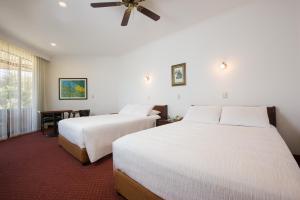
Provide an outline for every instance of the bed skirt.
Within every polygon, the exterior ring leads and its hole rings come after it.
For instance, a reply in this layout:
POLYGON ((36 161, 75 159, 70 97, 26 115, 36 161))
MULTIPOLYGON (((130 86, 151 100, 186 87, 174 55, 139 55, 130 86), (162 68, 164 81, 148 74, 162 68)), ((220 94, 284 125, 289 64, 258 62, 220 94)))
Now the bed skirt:
POLYGON ((116 191, 121 195, 127 199, 130 200, 142 200, 140 199, 149 200, 162 200, 162 198, 161 198, 131 178, 124 173, 117 169, 114 170, 115 187, 116 191))
POLYGON ((59 145, 65 149, 68 152, 81 162, 83 164, 89 163, 90 162, 88 156, 87 152, 85 148, 82 149, 78 146, 70 142, 65 138, 63 136, 59 135, 58 137, 58 141, 59 145))

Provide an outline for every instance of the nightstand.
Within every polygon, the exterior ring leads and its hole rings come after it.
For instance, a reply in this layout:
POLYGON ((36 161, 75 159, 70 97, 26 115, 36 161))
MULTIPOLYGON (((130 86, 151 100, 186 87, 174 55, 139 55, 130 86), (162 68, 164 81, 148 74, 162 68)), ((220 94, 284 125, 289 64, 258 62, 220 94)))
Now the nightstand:
POLYGON ((160 126, 172 123, 177 122, 182 120, 180 119, 181 120, 169 119, 158 119, 156 123, 156 126, 160 126))

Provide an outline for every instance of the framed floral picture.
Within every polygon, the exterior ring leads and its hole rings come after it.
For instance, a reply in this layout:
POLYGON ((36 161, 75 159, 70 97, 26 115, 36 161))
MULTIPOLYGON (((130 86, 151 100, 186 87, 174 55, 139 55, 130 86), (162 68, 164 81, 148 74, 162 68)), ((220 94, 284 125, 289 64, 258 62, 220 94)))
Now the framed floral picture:
POLYGON ((172 86, 181 86, 186 85, 186 63, 181 63, 183 64, 173 65, 171 70, 172 80, 172 86))
POLYGON ((86 100, 87 98, 87 78, 59 78, 59 99, 62 100, 86 100))

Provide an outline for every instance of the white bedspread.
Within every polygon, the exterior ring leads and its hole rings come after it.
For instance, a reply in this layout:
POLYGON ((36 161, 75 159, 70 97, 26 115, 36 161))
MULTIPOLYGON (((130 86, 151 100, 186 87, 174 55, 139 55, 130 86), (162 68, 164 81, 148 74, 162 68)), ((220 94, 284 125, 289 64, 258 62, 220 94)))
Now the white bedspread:
POLYGON ((89 158, 91 162, 95 162, 102 157, 111 153, 112 151, 112 142, 120 137, 130 133, 143 130, 149 128, 155 127, 155 121, 160 117, 156 115, 152 116, 143 117, 117 114, 111 115, 103 115, 87 117, 75 118, 71 118, 60 121, 58 125, 59 131, 60 134, 67 139, 72 143, 77 145, 81 148, 86 148, 89 158))
POLYGON ((300 200, 300 171, 297 164, 285 143, 275 128, 261 128, 203 124, 184 121, 124 136, 113 143, 113 151, 114 167, 120 170, 156 194, 164 199, 175 200, 179 199, 198 200, 300 200))

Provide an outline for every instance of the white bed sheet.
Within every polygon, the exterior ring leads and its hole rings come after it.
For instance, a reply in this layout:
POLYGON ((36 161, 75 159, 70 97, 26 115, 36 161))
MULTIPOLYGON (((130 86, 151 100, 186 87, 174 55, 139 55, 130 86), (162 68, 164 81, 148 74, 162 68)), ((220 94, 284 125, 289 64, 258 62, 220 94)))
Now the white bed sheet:
POLYGON ((59 133, 60 134, 67 139, 72 143, 75 144, 81 148, 86 148, 90 161, 94 162, 102 157, 111 153, 112 151, 112 142, 117 139, 127 134, 135 132, 154 127, 156 126, 156 119, 161 118, 157 115, 149 116, 144 117, 118 114, 113 114, 111 115, 102 115, 86 117, 76 118, 71 118, 60 121, 58 125, 59 133))
POLYGON ((297 164, 284 141, 274 127, 264 128, 202 124, 194 122, 183 121, 124 136, 113 143, 113 157, 115 169, 119 169, 151 191, 164 199, 177 200, 177 199, 204 200, 300 200, 300 171, 297 164))

